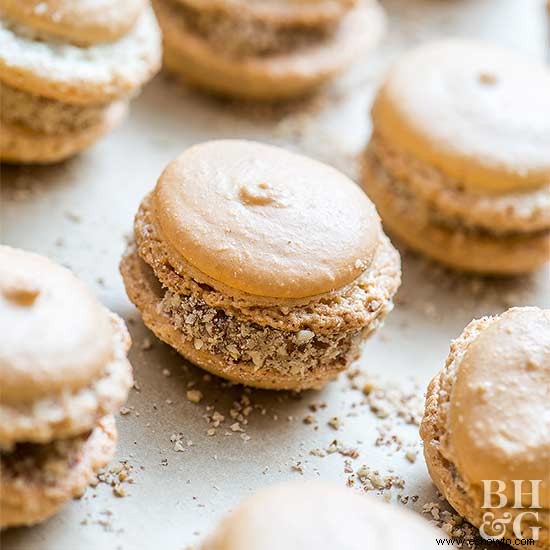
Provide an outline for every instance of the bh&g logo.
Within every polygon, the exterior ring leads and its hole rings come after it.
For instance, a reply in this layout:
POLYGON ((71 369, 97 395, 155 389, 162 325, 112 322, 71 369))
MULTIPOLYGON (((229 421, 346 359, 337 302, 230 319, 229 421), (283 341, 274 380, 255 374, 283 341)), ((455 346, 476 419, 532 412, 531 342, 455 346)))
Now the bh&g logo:
POLYGON ((535 540, 539 540, 540 527, 529 525, 530 533, 523 532, 522 525, 523 521, 538 522, 540 513, 533 511, 541 508, 539 497, 541 480, 512 480, 514 491, 513 505, 509 506, 506 483, 501 480, 482 480, 484 492, 483 509, 500 509, 505 507, 515 509, 529 509, 512 516, 511 512, 506 512, 499 518, 494 512, 485 512, 483 516, 483 522, 479 529, 480 535, 484 540, 501 540, 506 532, 506 525, 511 524, 513 532, 517 539, 528 538, 535 540), (523 497, 530 497, 528 506, 522 505, 523 497), (530 490, 523 491, 523 483, 530 484, 530 490))

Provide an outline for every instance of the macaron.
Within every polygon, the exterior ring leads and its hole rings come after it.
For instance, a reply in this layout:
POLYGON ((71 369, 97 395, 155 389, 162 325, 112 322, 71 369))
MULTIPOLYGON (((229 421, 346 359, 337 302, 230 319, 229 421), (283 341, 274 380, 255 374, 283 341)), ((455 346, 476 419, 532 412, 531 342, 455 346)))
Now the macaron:
POLYGON ((308 481, 282 484, 264 489, 245 500, 225 518, 221 522, 201 546, 201 550, 299 550, 307 548, 319 550, 332 550, 336 549, 355 550, 379 549, 392 550, 430 550, 436 547, 437 530, 433 529, 426 521, 397 505, 393 506, 375 497, 361 495, 348 488, 319 481, 308 481))
POLYGON ((117 433, 113 416, 109 414, 98 421, 91 431, 85 434, 66 439, 54 440, 45 444, 21 443, 10 453, 2 453, 0 460, 1 482, 2 494, 0 498, 0 529, 16 526, 28 526, 42 522, 54 515, 71 499, 81 497, 100 469, 110 462, 114 455, 116 448, 117 433))
POLYGON ((19 163, 46 163, 59 161, 78 153, 114 127, 123 119, 129 101, 159 69, 161 60, 161 37, 152 9, 145 0, 105 0, 92 4, 86 0, 27 0, 19 1, 5 0, 0 8, 0 82, 3 107, 1 111, 0 160, 19 163))
POLYGON ((364 157, 363 186, 377 206, 386 228, 413 249, 456 269, 492 275, 513 275, 533 271, 550 258, 550 73, 547 67, 524 58, 510 51, 468 40, 445 40, 426 44, 406 54, 392 67, 378 93, 372 109, 373 133, 364 157))
POLYGON ((307 94, 335 76, 375 46, 383 33, 385 20, 382 10, 375 0, 321 0, 314 2, 304 2, 293 0, 270 0, 266 2, 251 2, 243 0, 155 0, 154 5, 163 33, 165 67, 191 84, 217 94, 245 99, 275 101, 307 94))
POLYGON ((392 299, 400 284, 400 257, 382 231, 376 210, 361 189, 339 171, 313 160, 275 147, 248 141, 223 140, 194 145, 166 167, 153 191, 144 198, 135 219, 135 243, 121 262, 121 270, 129 298, 140 310, 146 325, 160 338, 198 366, 231 381, 262 388, 297 390, 322 387, 358 357, 362 342, 380 325, 393 306, 392 299))
POLYGON ((511 308, 503 314, 472 321, 452 344, 445 366, 434 378, 428 387, 425 412, 420 430, 424 445, 424 453, 431 477, 442 494, 457 511, 475 526, 484 528, 485 535, 517 539, 534 539, 534 548, 550 549, 550 483, 548 475, 550 460, 550 427, 548 421, 550 366, 550 311, 532 307, 511 308), (520 480, 521 499, 517 497, 514 480, 520 480), (500 493, 491 497, 489 502, 484 498, 486 491, 500 493), (533 491, 532 479, 540 486, 533 491))
POLYGON ((131 340, 122 320, 96 301, 88 289, 68 270, 39 255, 0 245, 0 377, 2 384, 0 395, 0 527, 37 523, 50 516, 72 497, 82 492, 97 470, 110 460, 115 451, 116 431, 112 414, 124 403, 133 380, 131 367, 126 357, 131 340))

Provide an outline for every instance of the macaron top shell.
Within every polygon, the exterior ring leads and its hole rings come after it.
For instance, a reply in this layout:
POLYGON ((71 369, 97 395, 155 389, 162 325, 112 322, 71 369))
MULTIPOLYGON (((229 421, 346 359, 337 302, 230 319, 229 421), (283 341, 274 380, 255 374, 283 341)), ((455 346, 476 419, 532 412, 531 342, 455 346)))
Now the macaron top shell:
POLYGON ((1 7, 3 14, 18 23, 29 27, 35 31, 79 45, 86 45, 117 40, 129 31, 133 27, 146 4, 145 0, 2 0, 1 7))
POLYGON ((381 228, 375 208, 363 192, 349 179, 334 169, 316 161, 271 146, 239 140, 224 140, 204 143, 190 148, 168 166, 159 179, 153 194, 154 219, 162 236, 186 262, 212 279, 234 289, 258 296, 289 298, 300 298, 325 293, 349 284, 368 267, 373 258, 380 240, 381 228))
POLYGON ((550 399, 550 311, 532 307, 510 309, 492 321, 469 346, 459 364, 451 394, 446 441, 461 477, 470 485, 481 486, 483 479, 496 479, 504 481, 510 497, 514 494, 512 479, 543 480, 540 496, 541 505, 547 509, 550 505, 550 485, 548 481, 548 466, 550 462, 550 418, 548 414, 550 399))
POLYGON ((99 376, 113 356, 113 328, 107 311, 71 272, 41 256, 5 246, 0 246, 0 329, 2 336, 0 340, 0 378, 2 386, 0 402, 14 404, 30 402, 66 390, 74 390, 85 386, 99 376))
POLYGON ((429 550, 435 547, 437 532, 430 527, 427 521, 414 517, 413 513, 403 511, 397 506, 391 506, 380 499, 357 494, 350 489, 321 482, 295 482, 264 489, 240 505, 224 520, 215 534, 203 545, 202 550, 299 550, 307 549, 324 550, 344 549, 349 550, 429 550))
POLYGON ((480 43, 464 40, 445 40, 426 44, 405 55, 390 71, 376 99, 372 112, 375 128, 388 140, 427 163, 435 166, 470 190, 481 193, 497 193, 523 190, 550 183, 550 71, 543 65, 532 62, 511 52, 480 43))

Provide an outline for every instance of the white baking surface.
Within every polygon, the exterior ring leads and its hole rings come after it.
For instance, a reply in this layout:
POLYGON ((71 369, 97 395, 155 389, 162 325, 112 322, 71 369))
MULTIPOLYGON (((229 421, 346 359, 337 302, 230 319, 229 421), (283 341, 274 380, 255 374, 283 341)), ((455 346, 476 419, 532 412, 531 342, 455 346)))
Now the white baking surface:
MULTIPOLYGON (((131 412, 117 419, 120 436, 117 459, 127 459, 133 467, 134 485, 124 484, 130 495, 118 499, 104 483, 88 491, 82 499, 72 502, 56 517, 35 528, 9 530, 2 535, 2 550, 146 550, 151 549, 182 550, 199 542, 220 517, 257 488, 282 480, 308 478, 332 479, 343 485, 349 475, 343 471, 347 459, 355 472, 364 463, 385 476, 392 472, 405 480, 404 488, 389 491, 394 502, 398 494, 420 497, 406 506, 416 510, 437 497, 420 454, 413 464, 406 459, 404 450, 373 444, 389 421, 407 449, 419 449, 416 426, 379 418, 363 403, 363 393, 351 389, 346 375, 320 392, 308 392, 300 396, 260 391, 245 393, 256 407, 246 427, 247 441, 231 429, 230 404, 244 393, 242 387, 231 388, 217 380, 203 381, 203 371, 185 364, 184 360, 147 332, 125 294, 117 266, 137 207, 167 162, 188 146, 207 139, 237 137, 269 141, 314 155, 354 175, 354 159, 369 133, 367 110, 378 81, 389 63, 403 50, 433 37, 476 36, 520 51, 533 58, 547 58, 547 18, 542 0, 386 0, 389 31, 379 50, 318 100, 281 110, 243 108, 200 96, 163 77, 158 77, 134 103, 130 117, 120 129, 74 160, 56 167, 2 168, 1 239, 4 243, 42 253, 68 266, 89 283, 101 301, 128 320, 134 343, 130 356, 141 391, 131 390, 128 406, 131 412), (337 453, 322 457, 310 455, 310 449, 327 447, 334 438, 360 451, 360 457, 349 460, 337 453), (207 404, 227 417, 215 436, 207 437, 207 404), (205 395, 199 405, 190 403, 185 396, 190 381, 205 395), (186 450, 176 453, 170 437, 182 432, 186 450), (314 402, 325 402, 327 407, 313 414, 307 406, 314 402), (326 422, 336 415, 344 422, 337 431, 326 422), (312 413, 317 424, 306 424, 301 420, 312 413)), ((533 304, 550 307, 549 270, 523 280, 500 283, 458 278, 412 255, 403 254, 404 279, 398 303, 383 329, 367 343, 359 367, 383 386, 394 383, 413 392, 420 401, 427 382, 443 364, 451 341, 473 317, 504 311, 508 306, 533 304)))

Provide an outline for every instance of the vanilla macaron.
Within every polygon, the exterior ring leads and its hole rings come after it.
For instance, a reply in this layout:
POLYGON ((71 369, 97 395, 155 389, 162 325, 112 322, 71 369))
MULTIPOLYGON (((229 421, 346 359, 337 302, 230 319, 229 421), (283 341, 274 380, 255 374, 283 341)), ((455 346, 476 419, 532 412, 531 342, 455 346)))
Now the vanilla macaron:
POLYGON ((348 550, 430 550, 436 547, 437 530, 433 529, 426 521, 397 505, 393 506, 375 497, 361 495, 348 488, 322 482, 290 482, 264 489, 244 501, 223 520, 201 546, 201 550, 302 550, 306 549, 325 550, 343 549, 348 550))
POLYGON ((474 272, 498 275, 519 274, 533 271, 550 258, 550 72, 547 67, 496 47, 465 40, 446 40, 426 44, 404 55, 391 69, 378 93, 372 109, 373 133, 365 154, 363 186, 377 206, 385 226, 412 248, 454 268, 474 272))
POLYGON ((79 152, 94 142, 121 121, 126 111, 128 102, 159 69, 161 60, 161 37, 152 9, 145 0, 102 0, 93 4, 86 0, 4 0, 0 7, 0 86, 2 105, 0 113, 0 161, 30 163, 48 163, 62 160, 79 152))
POLYGON ((361 344, 381 323, 392 308, 392 299, 400 283, 400 257, 382 231, 376 210, 361 189, 340 172, 321 163, 275 147, 247 141, 227 140, 208 142, 190 148, 166 167, 153 191, 143 200, 135 220, 135 244, 120 264, 128 296, 141 311, 145 324, 160 338, 196 364, 213 373, 235 382, 263 388, 284 389, 320 388, 358 357, 361 344))
POLYGON ((476 527, 483 527, 485 534, 512 539, 535 539, 534 548, 550 549, 550 482, 549 478, 550 450, 549 404, 550 400, 550 311, 533 307, 511 308, 501 315, 472 321, 457 340, 453 341, 445 367, 431 382, 428 388, 425 412, 421 427, 425 458, 432 478, 443 495, 456 510, 476 527), (523 497, 516 498, 515 480, 523 497), (485 500, 485 491, 498 493, 485 500))
POLYGON ((82 493, 99 468, 109 462, 115 452, 116 430, 112 414, 124 403, 133 380, 131 367, 126 357, 130 339, 123 321, 101 305, 72 273, 42 256, 0 245, 0 377, 2 384, 0 395, 0 527, 34 524, 52 515, 69 499, 82 493))
POLYGON ((290 0, 270 0, 261 2, 244 0, 155 0, 154 5, 164 36, 164 63, 167 69, 181 76, 189 83, 218 94, 256 100, 278 100, 306 94, 332 78, 376 45, 384 31, 384 15, 375 0, 320 0, 313 2, 290 0))

